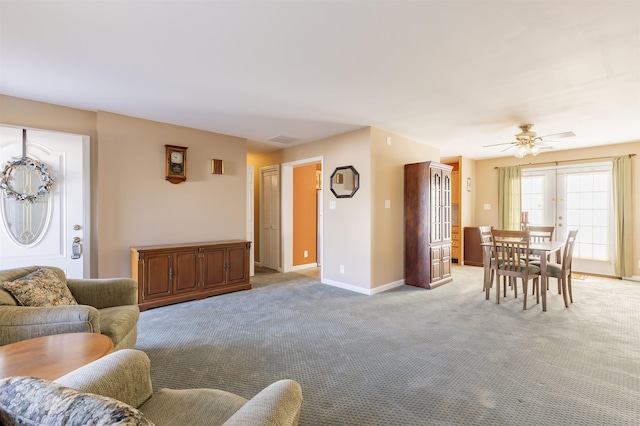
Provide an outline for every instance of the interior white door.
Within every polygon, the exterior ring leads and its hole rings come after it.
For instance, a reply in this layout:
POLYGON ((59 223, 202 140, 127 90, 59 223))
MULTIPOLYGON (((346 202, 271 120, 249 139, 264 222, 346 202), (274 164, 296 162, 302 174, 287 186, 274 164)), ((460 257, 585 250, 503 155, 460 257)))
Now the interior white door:
POLYGON ((261 265, 268 268, 278 270, 280 267, 280 209, 279 166, 266 167, 261 169, 261 234, 260 238, 261 242, 260 261, 261 265))
MULTIPOLYGON (((36 265, 57 266, 64 270, 68 277, 75 278, 89 277, 90 271, 89 239, 90 235, 89 196, 89 136, 29 129, 26 133, 26 156, 43 164, 54 180, 51 192, 32 205, 3 195, 0 206, 2 221, 0 228, 0 269, 36 265)), ((23 157, 23 129, 10 126, 0 126, 0 162, 3 168, 12 157, 23 157)))
POLYGON ((247 240, 252 242, 251 243, 249 264, 250 268, 250 276, 255 276, 254 257, 254 166, 247 166, 247 216, 247 240))

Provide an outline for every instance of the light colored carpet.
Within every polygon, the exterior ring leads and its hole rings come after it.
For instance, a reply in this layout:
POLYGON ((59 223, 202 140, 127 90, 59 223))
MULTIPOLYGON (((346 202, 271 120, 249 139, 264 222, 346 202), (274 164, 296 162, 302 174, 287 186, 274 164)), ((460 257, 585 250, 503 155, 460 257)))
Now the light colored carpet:
POLYGON ((521 295, 515 300, 512 293, 498 305, 483 296, 481 267, 455 266, 454 282, 433 290, 404 286, 371 297, 321 284, 313 277, 291 273, 269 277, 257 276, 255 289, 145 311, 140 315, 138 347, 151 357, 154 388, 216 387, 249 398, 279 378, 291 378, 301 383, 304 397, 300 424, 304 425, 640 425, 640 283, 594 277, 574 281, 574 304, 567 310, 552 281, 547 313, 532 298, 529 309, 523 312, 521 295))

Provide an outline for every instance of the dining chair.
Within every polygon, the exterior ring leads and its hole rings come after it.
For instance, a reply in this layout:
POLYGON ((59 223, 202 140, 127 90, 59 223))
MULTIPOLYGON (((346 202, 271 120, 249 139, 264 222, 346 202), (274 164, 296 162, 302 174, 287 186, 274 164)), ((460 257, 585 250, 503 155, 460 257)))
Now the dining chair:
MULTIPOLYGON (((538 225, 529 225, 524 228, 530 231, 530 243, 544 242, 548 242, 553 241, 553 234, 556 226, 538 225)), ((535 255, 529 255, 529 261, 535 265, 539 265, 540 261, 539 256, 535 255)), ((547 283, 547 290, 549 289, 547 283)))
POLYGON ((556 226, 549 226, 529 225, 524 229, 530 231, 530 242, 536 242, 553 241, 553 234, 556 226))
MULTIPOLYGON (((492 261, 484 265, 485 270, 483 284, 483 291, 486 291, 486 287, 487 285, 491 286, 493 281, 494 273, 494 263, 492 261)), ((492 243, 492 238, 491 234, 492 226, 479 226, 478 228, 479 230, 481 243, 492 243)))
MULTIPOLYGON (((530 231, 530 243, 544 242, 548 242, 553 241, 553 234, 556 226, 536 225, 529 225, 524 229, 530 231)), ((531 256, 529 260, 538 261, 539 263, 539 258, 536 256, 531 256)))
MULTIPOLYGON (((523 298, 523 309, 526 310, 528 280, 533 280, 535 294, 537 303, 539 303, 540 292, 539 289, 540 266, 530 264, 528 256, 521 256, 529 252, 530 236, 530 231, 502 230, 497 230, 493 229, 492 234, 493 243, 491 259, 495 261, 496 285, 496 303, 500 304, 500 287, 499 282, 500 276, 508 277, 514 289, 514 295, 517 299, 517 279, 522 278, 523 298)), ((503 287, 504 296, 506 297, 506 280, 504 280, 503 287)))
POLYGON ((562 256, 562 263, 547 262, 546 266, 546 270, 541 273, 547 278, 557 278, 559 287, 562 286, 561 292, 563 296, 565 307, 570 307, 567 298, 567 288, 570 302, 573 303, 572 297, 571 274, 572 273, 571 268, 573 252, 574 248, 578 229, 569 231, 562 256))

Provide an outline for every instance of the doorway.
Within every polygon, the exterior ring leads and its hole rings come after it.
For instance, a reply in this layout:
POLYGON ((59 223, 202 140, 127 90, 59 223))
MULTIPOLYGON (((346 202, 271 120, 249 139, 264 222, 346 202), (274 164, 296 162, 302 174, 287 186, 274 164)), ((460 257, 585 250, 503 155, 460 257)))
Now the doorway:
MULTIPOLYGON (((283 271, 288 272, 296 270, 293 259, 293 237, 294 233, 293 218, 294 205, 293 201, 294 197, 294 174, 293 170, 296 167, 314 164, 320 164, 320 175, 319 173, 320 184, 322 183, 323 157, 320 156, 286 163, 282 163, 282 221, 283 253, 283 271)), ((323 259, 322 248, 322 215, 316 214, 316 227, 319 231, 317 234, 318 242, 317 247, 317 259, 323 259)), ((322 269, 320 266, 320 276, 322 276, 322 269)))

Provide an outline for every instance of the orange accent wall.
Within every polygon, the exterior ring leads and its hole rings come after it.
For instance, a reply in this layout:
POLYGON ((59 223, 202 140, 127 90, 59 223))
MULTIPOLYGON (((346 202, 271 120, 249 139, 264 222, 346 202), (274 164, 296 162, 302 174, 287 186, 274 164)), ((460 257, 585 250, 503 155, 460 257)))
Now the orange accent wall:
POLYGON ((313 164, 293 168, 293 266, 302 265, 316 262, 317 235, 317 205, 316 174, 317 164, 313 164), (308 251, 308 257, 304 257, 304 250, 308 251))

